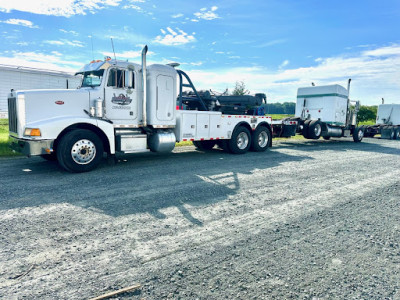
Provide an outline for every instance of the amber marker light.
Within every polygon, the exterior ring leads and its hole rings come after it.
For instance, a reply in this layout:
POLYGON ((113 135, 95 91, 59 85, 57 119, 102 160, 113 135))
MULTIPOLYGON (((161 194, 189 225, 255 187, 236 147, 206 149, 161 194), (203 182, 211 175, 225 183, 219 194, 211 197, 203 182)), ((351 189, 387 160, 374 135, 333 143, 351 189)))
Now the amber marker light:
POLYGON ((41 133, 40 129, 36 128, 26 128, 24 134, 26 136, 41 136, 41 133))

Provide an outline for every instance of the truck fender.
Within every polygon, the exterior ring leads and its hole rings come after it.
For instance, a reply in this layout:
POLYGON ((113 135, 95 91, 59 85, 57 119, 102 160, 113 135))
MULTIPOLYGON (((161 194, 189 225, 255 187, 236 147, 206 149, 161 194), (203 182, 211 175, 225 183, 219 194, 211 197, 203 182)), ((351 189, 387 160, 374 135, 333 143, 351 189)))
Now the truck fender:
POLYGON ((114 130, 113 125, 108 122, 102 120, 85 118, 77 117, 63 117, 59 118, 56 118, 49 120, 26 124, 30 126, 30 127, 41 128, 44 133, 43 139, 55 140, 54 147, 56 149, 58 142, 63 135, 73 129, 86 129, 90 130, 94 132, 102 139, 104 146, 105 151, 111 154, 115 154, 115 145, 114 130), (72 119, 75 123, 70 123, 72 119))

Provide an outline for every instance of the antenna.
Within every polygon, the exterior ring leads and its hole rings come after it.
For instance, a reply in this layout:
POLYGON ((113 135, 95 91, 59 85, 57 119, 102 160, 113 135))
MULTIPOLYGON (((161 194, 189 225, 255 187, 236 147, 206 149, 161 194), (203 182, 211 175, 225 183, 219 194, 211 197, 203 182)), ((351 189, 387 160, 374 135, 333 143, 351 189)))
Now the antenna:
POLYGON ((114 47, 113 40, 111 37, 111 42, 114 55, 115 62, 116 64, 116 57, 114 47))

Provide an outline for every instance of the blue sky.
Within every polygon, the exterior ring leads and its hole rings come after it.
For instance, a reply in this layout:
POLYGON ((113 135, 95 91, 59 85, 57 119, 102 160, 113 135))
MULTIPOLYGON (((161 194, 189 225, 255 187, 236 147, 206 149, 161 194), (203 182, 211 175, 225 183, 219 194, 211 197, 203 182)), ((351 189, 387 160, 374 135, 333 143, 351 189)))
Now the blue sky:
POLYGON ((89 0, 84 1, 64 0, 0 0, 0 32, 2 40, 0 47, 0 64, 17 65, 68 71, 78 70, 81 66, 94 58, 101 59, 112 52, 110 37, 113 38, 117 58, 138 61, 141 48, 146 43, 149 47, 148 63, 167 63, 173 61, 181 63, 181 68, 189 74, 198 89, 211 89, 221 92, 227 88, 232 90, 236 81, 243 81, 252 93, 265 92, 270 102, 295 101, 297 87, 308 86, 314 81, 317 85, 337 83, 345 86, 348 78, 352 78, 351 98, 360 100, 367 105, 379 104, 383 96, 387 103, 400 103, 400 0, 371 1, 367 0, 341 1, 292 0, 270 1, 241 1, 235 0, 213 1, 89 0))

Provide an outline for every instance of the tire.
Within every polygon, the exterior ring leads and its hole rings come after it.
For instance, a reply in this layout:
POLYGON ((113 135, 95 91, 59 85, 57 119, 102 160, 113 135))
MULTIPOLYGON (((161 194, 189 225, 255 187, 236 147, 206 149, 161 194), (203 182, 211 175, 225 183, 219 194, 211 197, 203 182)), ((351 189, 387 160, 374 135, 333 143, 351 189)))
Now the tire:
POLYGON ((246 153, 249 149, 251 145, 251 136, 250 131, 246 128, 242 126, 238 126, 234 131, 231 138, 228 143, 228 146, 231 153, 236 154, 242 154, 246 153))
POLYGON ((353 132, 353 141, 356 142, 361 142, 364 136, 364 129, 361 125, 361 127, 357 127, 353 132))
POLYGON ((314 120, 310 122, 308 128, 308 138, 313 139, 318 139, 321 137, 322 129, 322 123, 318 120, 314 120))
POLYGON ((393 140, 396 138, 396 131, 394 127, 389 127, 390 133, 390 138, 388 139, 393 140))
POLYGON ((253 133, 252 138, 250 150, 257 152, 261 152, 266 151, 269 146, 270 146, 271 138, 271 133, 269 129, 267 127, 263 126, 259 126, 253 133))
POLYGON ((302 134, 304 138, 308 139, 309 137, 308 133, 309 125, 311 121, 312 120, 307 120, 303 123, 303 127, 302 134))
POLYGON ((331 138, 331 136, 323 136, 323 139, 326 140, 330 140, 331 138))
POLYGON ((103 144, 100 138, 94 133, 92 131, 80 129, 76 129, 67 133, 61 139, 57 149, 57 158, 61 166, 66 170, 70 172, 87 172, 92 170, 98 166, 103 156, 103 144))
POLYGON ((48 154, 40 155, 42 158, 48 161, 57 161, 57 156, 55 152, 50 153, 52 154, 48 154))
POLYGON ((199 150, 206 151, 206 150, 210 150, 216 145, 216 141, 210 140, 207 140, 203 141, 193 141, 194 146, 199 150))
POLYGON ((396 127, 395 130, 395 134, 394 139, 399 140, 400 140, 400 127, 396 127))

